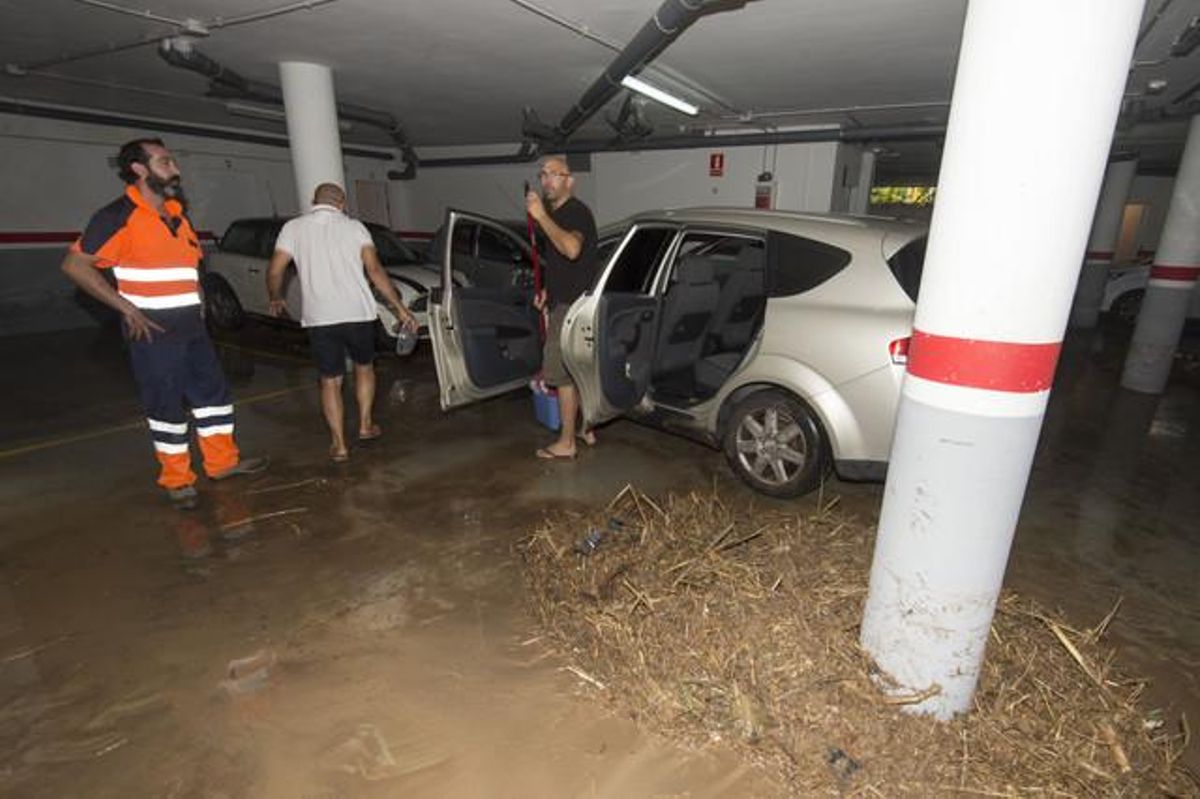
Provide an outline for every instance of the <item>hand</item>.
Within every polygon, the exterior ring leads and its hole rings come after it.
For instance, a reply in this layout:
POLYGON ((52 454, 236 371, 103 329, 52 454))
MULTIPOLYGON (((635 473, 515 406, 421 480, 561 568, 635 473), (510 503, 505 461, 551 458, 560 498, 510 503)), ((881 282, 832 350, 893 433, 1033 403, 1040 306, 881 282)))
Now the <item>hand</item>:
POLYGON ((283 316, 288 313, 288 308, 285 300, 281 299, 273 299, 269 301, 269 312, 272 317, 278 318, 283 316))
POLYGON ((419 324, 414 316, 408 309, 402 306, 398 306, 393 309, 398 321, 400 322, 400 326, 407 329, 411 332, 417 332, 419 328, 419 324))
POLYGON ((534 294, 533 301, 533 306, 540 311, 544 310, 547 302, 547 292, 544 288, 534 294))
POLYGON ((124 320, 127 327, 130 339, 134 341, 152 341, 154 331, 165 332, 165 328, 149 319, 136 307, 132 307, 123 312, 124 320))
POLYGON ((545 208, 541 196, 536 192, 532 190, 526 193, 525 198, 526 210, 535 220, 540 222, 545 217, 545 208))

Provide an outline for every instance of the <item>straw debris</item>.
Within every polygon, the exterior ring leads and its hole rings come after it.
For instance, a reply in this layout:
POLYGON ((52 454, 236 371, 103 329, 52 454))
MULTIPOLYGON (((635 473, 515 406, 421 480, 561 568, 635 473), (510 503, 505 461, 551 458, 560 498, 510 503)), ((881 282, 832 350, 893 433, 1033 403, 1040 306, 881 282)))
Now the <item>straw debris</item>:
POLYGON ((737 504, 715 491, 652 499, 627 485, 605 509, 588 518, 575 514, 548 519, 519 545, 535 611, 545 631, 541 644, 555 648, 581 690, 672 740, 694 747, 730 746, 762 768, 783 795, 896 796, 1199 796, 1200 787, 1178 761, 1191 731, 1168 731, 1138 704, 1144 684, 1120 674, 1102 640, 1120 605, 1090 630, 1076 630, 1063 619, 1010 592, 998 604, 973 712, 947 723, 903 712, 938 692, 937 685, 901 697, 880 692, 881 676, 857 643, 875 531, 837 509, 838 497, 818 499, 818 511, 807 516, 737 504))

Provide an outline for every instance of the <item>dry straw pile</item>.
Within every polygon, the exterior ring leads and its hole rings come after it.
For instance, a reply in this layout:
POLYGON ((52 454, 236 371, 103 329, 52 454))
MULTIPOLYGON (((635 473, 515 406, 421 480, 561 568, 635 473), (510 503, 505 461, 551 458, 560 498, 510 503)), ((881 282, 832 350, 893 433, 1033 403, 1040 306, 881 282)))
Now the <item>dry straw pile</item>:
POLYGON ((875 531, 838 512, 834 499, 806 518, 776 510, 733 507, 716 493, 652 499, 627 486, 601 514, 551 518, 520 545, 536 611, 569 670, 588 690, 666 737, 695 746, 731 745, 766 769, 783 794, 864 796, 935 795, 1028 796, 1200 796, 1197 779, 1178 762, 1190 731, 1166 729, 1137 704, 1143 684, 1119 675, 1100 640, 1113 614, 1091 629, 1081 631, 1014 595, 1004 596, 997 610, 973 712, 947 724, 903 713, 901 705, 926 698, 884 695, 877 688, 871 665, 856 643, 875 531))

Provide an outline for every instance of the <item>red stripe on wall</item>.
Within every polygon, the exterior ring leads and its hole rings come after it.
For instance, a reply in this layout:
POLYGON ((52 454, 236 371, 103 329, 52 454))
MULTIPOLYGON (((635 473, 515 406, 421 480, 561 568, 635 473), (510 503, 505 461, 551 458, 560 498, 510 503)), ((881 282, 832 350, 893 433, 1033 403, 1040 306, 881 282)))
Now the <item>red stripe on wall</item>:
MULTIPOLYGON (((16 232, 0 232, 0 244, 29 244, 60 243, 71 244, 81 235, 79 231, 20 231, 16 232)), ((211 230, 197 231, 198 238, 203 241, 215 241, 216 237, 211 230)))
POLYGON ((1048 389, 1052 383, 1061 343, 1027 344, 939 336, 914 330, 909 349, 907 368, 910 373, 927 380, 966 387, 1017 393, 1032 393, 1048 389))
POLYGON ((1150 279, 1190 282, 1196 281, 1200 276, 1200 266, 1173 266, 1156 264, 1151 267, 1149 275, 1150 279))
POLYGON ((431 240, 437 236, 435 232, 426 231, 404 230, 397 230, 395 231, 401 238, 408 239, 418 239, 431 240))
POLYGON ((1087 251, 1085 254, 1085 260, 1107 260, 1111 261, 1115 254, 1111 251, 1087 251))
POLYGON ((71 244, 79 237, 79 232, 0 232, 0 244, 9 244, 60 243, 71 244))

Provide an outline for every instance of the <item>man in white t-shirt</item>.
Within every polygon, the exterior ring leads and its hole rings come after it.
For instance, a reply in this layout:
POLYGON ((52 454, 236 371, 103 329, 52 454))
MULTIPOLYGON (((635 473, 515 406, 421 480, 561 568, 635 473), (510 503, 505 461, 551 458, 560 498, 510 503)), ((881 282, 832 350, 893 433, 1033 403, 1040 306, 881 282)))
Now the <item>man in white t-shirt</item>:
POLYGON ((346 196, 342 187, 326 182, 316 188, 311 211, 286 223, 279 234, 266 278, 271 314, 279 317, 288 310, 282 297, 284 276, 289 262, 295 261, 300 282, 302 305, 301 325, 307 329, 320 376, 322 409, 332 435, 330 457, 338 463, 349 459, 344 432, 342 389, 345 359, 348 355, 354 363, 355 390, 359 414, 359 441, 378 438, 382 432, 372 419, 376 380, 373 366, 375 341, 374 330, 378 312, 368 279, 405 327, 415 332, 418 324, 401 300, 383 268, 370 235, 364 224, 345 215, 346 196))

